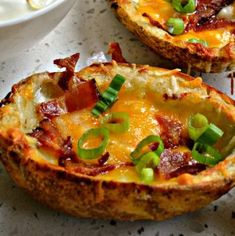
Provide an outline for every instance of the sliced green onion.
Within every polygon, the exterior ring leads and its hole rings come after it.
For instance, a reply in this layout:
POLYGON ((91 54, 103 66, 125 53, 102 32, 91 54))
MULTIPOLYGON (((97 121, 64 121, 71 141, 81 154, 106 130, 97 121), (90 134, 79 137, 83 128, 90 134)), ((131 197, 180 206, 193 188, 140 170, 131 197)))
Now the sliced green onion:
POLYGON ((184 31, 185 26, 184 25, 184 21, 180 18, 170 18, 167 20, 168 32, 174 35, 178 35, 183 33, 184 31))
POLYGON ((108 88, 101 94, 101 99, 96 103, 95 107, 91 111, 94 116, 98 116, 105 111, 110 107, 111 107, 113 103, 117 100, 118 96, 118 92, 119 92, 122 86, 125 81, 125 78, 122 76, 118 74, 113 78, 108 88))
POLYGON ((202 133, 200 137, 199 137, 197 141, 203 143, 205 143, 209 145, 214 145, 217 141, 218 139, 222 137, 224 132, 219 128, 215 125, 214 124, 210 124, 205 131, 205 132, 202 133))
POLYGON ((196 9, 197 5, 197 1, 195 0, 172 0, 172 5, 175 10, 181 13, 193 13, 196 9))
POLYGON ((140 177, 143 182, 147 183, 151 183, 154 179, 154 172, 152 168, 146 168, 142 169, 142 170, 140 174, 140 177))
POLYGON ((96 116, 98 116, 106 110, 108 109, 108 104, 107 104, 101 100, 97 102, 95 106, 92 110, 92 114, 96 116))
POLYGON ((113 79, 111 82, 109 87, 111 87, 116 90, 119 91, 124 83, 126 79, 122 76, 119 74, 117 74, 113 79))
POLYGON ((153 143, 158 143, 158 145, 157 149, 152 152, 156 153, 159 157, 164 150, 164 145, 160 137, 155 135, 150 135, 144 139, 139 143, 134 151, 130 154, 131 156, 131 158, 134 164, 137 164, 139 160, 140 157, 142 156, 143 152, 142 152, 144 148, 145 147, 153 143))
POLYGON ((115 133, 123 133, 127 131, 128 131, 130 124, 129 118, 129 114, 124 112, 114 112, 116 113, 111 113, 105 116, 101 122, 102 126, 108 129, 110 132, 115 133))
POLYGON ((193 43, 197 43, 201 44, 206 47, 208 47, 209 46, 207 41, 200 39, 192 38, 188 40, 188 42, 193 43))
POLYGON ((206 144, 201 144, 203 143, 196 142, 194 145, 192 152, 192 155, 193 159, 194 159, 200 163, 213 166, 214 165, 215 165, 220 161, 222 160, 222 156, 219 152, 219 151, 212 147, 206 144))
POLYGON ((196 141, 199 137, 207 128, 209 124, 207 118, 203 115, 199 113, 195 114, 196 115, 191 116, 188 122, 188 128, 189 136, 192 140, 196 141))
POLYGON ((136 169, 138 173, 141 173, 142 169, 149 167, 149 168, 153 168, 153 169, 157 167, 158 166, 160 162, 160 158, 155 152, 151 151, 152 152, 148 152, 144 154, 140 157, 138 162, 136 166, 136 169))
POLYGON ((102 96, 103 101, 107 103, 107 104, 111 104, 114 103, 117 98, 118 93, 119 92, 111 87, 109 87, 102 93, 101 97, 102 96))
POLYGON ((159 165, 160 161, 160 156, 164 149, 164 145, 160 137, 154 135, 150 135, 144 139, 139 143, 134 151, 130 154, 131 156, 132 161, 136 166, 136 170, 139 174, 141 179, 145 182, 151 182, 154 178, 154 173, 153 169, 157 167, 159 165), (155 143, 159 144, 158 145, 156 150, 150 151, 148 149, 150 149, 149 145, 155 143), (143 149, 145 149, 147 148, 147 151, 143 152, 143 149))
POLYGON ((109 141, 109 133, 108 129, 104 128, 92 128, 84 133, 81 137, 78 142, 78 156, 83 159, 88 159, 90 160, 95 159, 103 154, 107 145, 109 141), (90 138, 92 138, 93 137, 101 137, 102 139, 102 140, 99 146, 95 148, 87 149, 88 148, 83 148, 84 143, 90 138))

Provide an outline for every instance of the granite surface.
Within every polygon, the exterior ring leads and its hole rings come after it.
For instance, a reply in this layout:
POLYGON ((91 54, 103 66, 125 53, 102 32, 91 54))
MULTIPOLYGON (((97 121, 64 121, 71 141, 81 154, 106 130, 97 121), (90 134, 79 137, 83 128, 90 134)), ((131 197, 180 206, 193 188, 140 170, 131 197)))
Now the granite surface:
MULTIPOLYGON (((188 235, 223 236, 235 235, 235 192, 234 190, 202 210, 162 222, 150 222, 146 221, 130 222, 105 221, 74 218, 51 210, 30 198, 24 191, 15 186, 0 165, 0 236, 10 235, 8 236, 24 235, 28 236, 80 235, 87 236, 132 235, 155 236, 186 236, 188 235)), ((6 60, 0 56, 0 96, 3 97, 10 89, 12 84, 33 73, 47 70, 52 71, 56 70, 52 62, 56 58, 65 57, 77 52, 81 52, 81 58, 78 67, 78 69, 90 63, 98 57, 102 59, 104 51, 106 52, 108 42, 113 41, 119 42, 128 61, 137 63, 163 66, 168 67, 170 63, 158 57, 142 44, 117 21, 108 7, 106 1, 102 0, 78 0, 76 5, 60 25, 43 40, 32 48, 12 58, 6 60)), ((221 90, 234 98, 234 92, 228 74, 224 74, 202 75, 205 81, 221 90)))

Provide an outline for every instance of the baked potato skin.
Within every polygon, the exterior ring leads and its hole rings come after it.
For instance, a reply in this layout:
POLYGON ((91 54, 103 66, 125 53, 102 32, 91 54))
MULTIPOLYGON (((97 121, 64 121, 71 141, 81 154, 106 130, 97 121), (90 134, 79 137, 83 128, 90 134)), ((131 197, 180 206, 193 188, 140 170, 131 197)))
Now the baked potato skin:
MULTIPOLYGON (((151 31, 134 21, 131 15, 127 13, 126 9, 124 7, 127 1, 119 0, 108 0, 118 19, 121 22, 145 44, 151 48, 152 50, 166 58, 171 60, 179 66, 183 68, 189 68, 193 70, 202 72, 211 73, 216 73, 220 72, 234 68, 235 64, 235 46, 233 41, 220 50, 217 50, 209 52, 205 50, 201 49, 194 45, 188 45, 187 47, 184 45, 175 45, 169 41, 167 35, 166 35, 164 40, 160 37, 156 37, 151 31)), ((159 29, 160 32, 164 30, 159 29)))
POLYGON ((25 140, 20 132, 16 130, 11 130, 8 137, 1 137, 1 147, 5 146, 1 155, 1 160, 14 181, 36 199, 54 209, 60 211, 76 216, 82 217, 125 220, 142 220, 146 219, 155 220, 163 220, 188 212, 194 211, 208 204, 219 197, 230 189, 234 184, 234 179, 226 178, 222 181, 210 182, 191 187, 187 185, 177 186, 172 188, 156 187, 131 183, 121 183, 113 181, 104 181, 82 176, 68 172, 62 168, 34 161, 30 157, 31 152, 25 140))
MULTIPOLYGON (((38 161, 32 158, 36 156, 35 151, 35 147, 31 146, 24 132, 16 125, 8 124, 4 117, 9 116, 9 107, 15 103, 16 97, 25 94, 25 86, 29 86, 41 80, 53 81, 53 83, 60 78, 60 73, 51 74, 46 73, 36 75, 27 79, 13 87, 12 93, 9 100, 3 100, 5 104, 0 110, 0 123, 5 126, 0 131, 0 144, 1 154, 0 158, 10 175, 17 185, 24 189, 36 199, 52 208, 75 216, 86 217, 125 220, 164 220, 185 213, 197 210, 213 201, 231 189, 235 184, 235 171, 231 170, 225 175, 221 175, 221 169, 227 170, 229 166, 235 167, 235 156, 233 155, 222 162, 215 167, 203 172, 201 175, 195 176, 184 174, 172 180, 170 184, 155 185, 144 185, 139 183, 112 181, 103 180, 99 178, 92 177, 70 172, 64 168, 49 163, 45 161, 38 161), (214 179, 209 178, 212 174, 214 179)), ((100 65, 94 65, 84 69, 78 73, 78 76, 84 78, 92 77, 97 73, 101 73, 107 76, 114 67, 118 66, 116 62, 100 65)), ((210 91, 212 97, 216 95, 220 100, 226 102, 224 106, 220 104, 223 111, 231 112, 230 116, 231 120, 235 120, 235 115, 231 108, 234 104, 233 100, 206 85, 201 84, 201 88, 210 91)), ((121 69, 136 70, 145 68, 145 73, 153 69, 150 67, 124 64, 119 66, 121 69)), ((176 71, 173 73, 187 81, 192 81, 191 77, 176 71)))

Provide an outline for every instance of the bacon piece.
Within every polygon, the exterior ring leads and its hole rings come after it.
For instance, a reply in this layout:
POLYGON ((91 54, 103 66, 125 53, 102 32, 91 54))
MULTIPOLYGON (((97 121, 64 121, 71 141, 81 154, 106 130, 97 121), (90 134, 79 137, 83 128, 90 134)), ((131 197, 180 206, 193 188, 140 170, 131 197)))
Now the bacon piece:
POLYGON ((68 112, 72 112, 83 109, 92 105, 98 101, 99 97, 99 92, 97 88, 96 83, 94 79, 91 80, 83 82, 81 82, 77 87, 70 91, 66 92, 65 97, 65 104, 68 112))
POLYGON ((171 119, 170 117, 161 115, 157 115, 156 118, 160 126, 160 130, 161 134, 160 135, 164 143, 165 148, 172 148, 178 146, 183 143, 184 143, 184 141, 182 133, 183 126, 181 122, 177 120, 171 119))
POLYGON ((163 97, 165 101, 170 100, 179 100, 187 96, 189 94, 187 93, 175 94, 171 95, 171 96, 165 93, 164 92, 163 97))
POLYGON ((54 60, 54 64, 55 64, 61 68, 66 68, 66 71, 71 73, 74 74, 75 68, 76 65, 80 57, 80 54, 78 53, 75 54, 69 57, 62 59, 58 59, 54 60))
POLYGON ((207 29, 215 29, 220 27, 224 27, 226 25, 231 23, 232 22, 223 19, 218 21, 217 22, 216 16, 222 8, 232 3, 234 1, 232 0, 198 0, 197 2, 197 6, 196 13, 191 15, 189 19, 189 22, 186 28, 186 31, 192 29, 195 31, 199 31, 207 29), (219 24, 217 23, 220 22, 219 24))
POLYGON ((80 162, 78 163, 67 162, 65 168, 72 172, 80 173, 81 174, 91 176, 96 176, 100 174, 104 174, 109 172, 115 169, 125 166, 133 166, 133 164, 131 163, 112 164, 107 164, 100 166, 100 164, 88 164, 80 160, 80 162))
POLYGON ((99 92, 97 88, 96 83, 94 79, 91 80, 87 81, 85 81, 80 83, 74 88, 70 91, 68 91, 62 96, 58 98, 45 102, 42 103, 37 106, 37 111, 41 117, 43 119, 47 119, 45 118, 51 119, 64 113, 77 111, 88 107, 94 104, 98 101, 99 96, 99 92))
POLYGON ((97 175, 106 173, 115 169, 119 166, 115 165, 106 165, 99 167, 101 166, 92 166, 88 167, 79 165, 70 165, 65 167, 70 170, 84 175, 93 176, 97 176, 97 175))
POLYGON ((72 147, 72 143, 70 135, 64 142, 63 147, 62 145, 61 153, 58 160, 58 165, 61 166, 65 167, 66 163, 66 162, 70 161, 71 162, 77 163, 79 162, 78 158, 76 154, 73 150, 72 147))
MULTIPOLYGON (((233 0, 197 0, 197 7, 195 13, 191 14, 188 19, 186 17, 182 16, 181 17, 184 21, 186 26, 185 31, 186 33, 190 30, 192 30, 196 32, 206 30, 210 30, 214 29, 221 28, 231 25, 231 26, 235 26, 235 22, 231 20, 222 19, 218 19, 216 16, 222 8, 233 3, 235 1, 233 0)), ((147 13, 143 13, 142 16, 148 18, 151 25, 155 26, 161 29, 166 30, 166 26, 164 23, 164 25, 154 19, 147 13)))
POLYGON ((102 157, 98 159, 98 162, 100 166, 103 166, 108 160, 110 155, 109 152, 106 152, 105 154, 101 156, 102 157))
POLYGON ((93 176, 106 173, 122 166, 133 166, 133 163, 109 164, 105 164, 109 157, 109 152, 105 153, 98 161, 98 163, 92 163, 86 162, 78 158, 72 147, 71 137, 67 137, 67 139, 63 139, 63 138, 58 130, 50 120, 43 120, 38 128, 33 131, 30 135, 38 140, 40 148, 54 156, 56 158, 58 158, 58 165, 70 171, 76 172, 84 175, 93 176))
POLYGON ((75 76, 75 69, 78 59, 79 61, 80 54, 78 53, 75 54, 71 56, 63 59, 58 59, 54 60, 54 64, 61 68, 66 68, 66 71, 61 73, 63 74, 59 80, 58 85, 64 90, 68 90, 73 84, 75 81, 75 84, 82 80, 82 79, 75 76))
POLYGON ((204 165, 199 163, 192 159, 190 152, 184 152, 186 153, 179 152, 175 150, 169 149, 165 149, 163 153, 161 154, 160 158, 161 160, 159 165, 156 171, 160 178, 168 179, 171 178, 176 177, 184 173, 195 174, 205 169, 207 167, 204 165))
POLYGON ((47 119, 40 122, 40 126, 33 131, 33 132, 28 135, 30 135, 35 138, 39 141, 39 146, 51 152, 56 156, 58 156, 60 153, 61 148, 64 143, 64 141, 59 131, 58 130, 51 121, 47 119))
POLYGON ((81 78, 79 78, 75 75, 65 71, 66 72, 63 72, 61 77, 60 78, 58 82, 59 87, 65 91, 68 90, 70 90, 75 87, 82 81, 85 81, 81 78))
POLYGON ((37 111, 42 118, 45 119, 45 118, 52 119, 52 118, 60 115, 64 113, 65 113, 62 102, 59 99, 55 100, 57 99, 53 100, 39 104, 39 106, 37 106, 37 111))
POLYGON ((69 160, 70 161, 77 162, 77 157, 75 152, 73 151, 72 146, 71 137, 66 137, 68 138, 64 140, 58 130, 50 120, 42 120, 44 121, 40 122, 40 126, 31 133, 28 135, 30 135, 38 140, 39 147, 46 151, 50 153, 54 156, 58 158, 58 162, 60 166, 65 166, 65 162, 69 160))
POLYGON ((112 58, 112 60, 115 60, 116 62, 123 63, 127 63, 126 59, 123 57, 121 49, 118 43, 114 42, 113 42, 109 44, 109 47, 108 54, 110 54, 112 58))
POLYGON ((235 22, 233 21, 231 21, 224 19, 213 18, 209 21, 205 22, 205 23, 200 25, 199 23, 194 29, 195 32, 198 32, 206 30, 212 30, 220 28, 225 28, 223 27, 230 26, 235 27, 235 22))

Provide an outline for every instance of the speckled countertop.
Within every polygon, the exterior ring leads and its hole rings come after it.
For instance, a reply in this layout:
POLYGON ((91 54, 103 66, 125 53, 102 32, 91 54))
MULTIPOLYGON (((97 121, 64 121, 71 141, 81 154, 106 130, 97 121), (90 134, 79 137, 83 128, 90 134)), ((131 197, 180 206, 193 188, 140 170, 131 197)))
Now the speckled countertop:
MULTIPOLYGON (((53 211, 33 200, 23 191, 14 185, 14 184, 0 165, 0 236, 10 235, 11 236, 21 235, 34 236, 58 236, 66 235, 101 236, 118 235, 122 236, 129 235, 158 236, 186 236, 190 235, 221 236, 235 235, 235 190, 232 191, 206 208, 196 212, 182 216, 163 222, 124 222, 93 220, 75 218, 53 211)), ((118 41, 122 47, 125 56, 129 61, 138 63, 165 66, 169 63, 159 58, 139 42, 116 20, 104 0, 79 0, 73 9, 60 25, 42 41, 30 49, 10 59, 6 60, 0 59, 0 96, 3 97, 9 91, 12 84, 33 73, 48 70, 52 71, 55 70, 52 61, 56 58, 64 57, 77 52, 81 52, 81 59, 78 67, 81 68, 88 63, 87 59, 100 52, 106 51, 108 42, 113 41, 118 41)), ((218 88, 234 98, 233 91, 231 91, 231 82, 226 73, 219 75, 202 75, 206 82, 218 88)))

